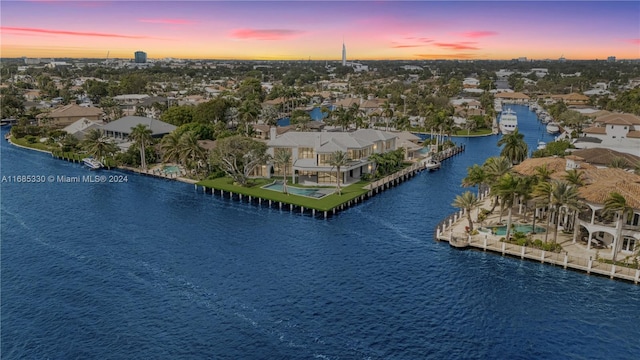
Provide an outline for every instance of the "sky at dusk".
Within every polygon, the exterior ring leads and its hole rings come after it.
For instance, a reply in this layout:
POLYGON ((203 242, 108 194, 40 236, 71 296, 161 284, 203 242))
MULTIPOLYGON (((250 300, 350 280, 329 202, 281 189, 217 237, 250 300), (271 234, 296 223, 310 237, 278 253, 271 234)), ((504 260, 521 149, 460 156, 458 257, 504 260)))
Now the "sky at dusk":
POLYGON ((640 1, 537 1, 533 2, 499 1, 209 1, 110 1, 2 0, 0 4, 1 57, 92 58, 133 58, 134 51, 143 50, 152 58, 295 60, 299 59, 340 60, 343 40, 350 60, 387 59, 511 59, 521 57, 532 59, 556 59, 563 55, 568 59, 604 59, 610 55, 621 59, 640 59, 640 1))

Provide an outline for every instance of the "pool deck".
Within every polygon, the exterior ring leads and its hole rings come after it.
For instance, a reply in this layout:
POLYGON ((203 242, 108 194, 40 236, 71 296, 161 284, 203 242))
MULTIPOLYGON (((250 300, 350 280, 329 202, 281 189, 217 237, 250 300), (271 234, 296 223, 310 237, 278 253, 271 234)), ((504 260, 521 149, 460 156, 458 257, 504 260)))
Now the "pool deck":
POLYGON ((197 180, 190 179, 184 176, 180 176, 176 173, 167 174, 163 170, 164 166, 173 166, 173 164, 154 164, 152 167, 146 170, 139 168, 130 167, 126 166, 120 166, 116 168, 128 171, 143 175, 151 176, 161 178, 178 181, 190 184, 194 184, 198 182, 197 180))
MULTIPOLYGON (((435 238, 440 241, 444 241, 457 248, 468 248, 521 258, 562 267, 568 269, 609 277, 612 279, 629 281, 636 284, 640 284, 640 269, 618 266, 598 261, 597 259, 611 260, 612 252, 610 248, 598 249, 587 249, 587 246, 579 241, 573 242, 573 234, 563 234, 561 227, 558 231, 557 241, 562 247, 562 252, 556 253, 499 241, 505 236, 485 233, 469 236, 465 231, 468 221, 466 215, 462 212, 454 214, 439 224, 435 232, 435 238)), ((490 224, 497 224, 499 220, 499 210, 495 210, 483 223, 490 224)), ((515 210, 511 221, 523 224, 531 224, 532 214, 528 215, 530 222, 523 222, 519 214, 515 210)), ((491 197, 482 195, 483 202, 480 208, 491 209, 491 197)), ((548 241, 553 241, 554 229, 552 225, 549 230, 548 241)), ((545 233, 535 234, 534 238, 544 240, 545 233)), ((546 227, 546 221, 541 219, 541 223, 536 221, 536 226, 546 227)), ((473 211, 472 219, 476 218, 477 211, 473 211)), ((503 223, 507 223, 506 213, 503 217, 503 223)), ((617 258, 621 259, 625 257, 619 254, 617 258)), ((479 228, 474 221, 474 229, 479 228)))

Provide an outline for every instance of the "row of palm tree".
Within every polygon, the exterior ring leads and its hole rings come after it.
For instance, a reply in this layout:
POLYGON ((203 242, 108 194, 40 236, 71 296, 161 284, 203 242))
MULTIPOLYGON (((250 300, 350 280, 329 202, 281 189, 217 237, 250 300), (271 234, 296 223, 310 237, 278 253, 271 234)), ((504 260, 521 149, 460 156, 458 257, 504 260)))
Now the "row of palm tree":
MULTIPOLYGON (((505 238, 509 239, 511 230, 513 211, 517 203, 519 207, 518 211, 526 219, 528 205, 532 206, 534 212, 533 225, 535 230, 536 211, 544 211, 547 221, 544 242, 547 243, 552 219, 555 219, 554 224, 553 244, 557 242, 558 229, 563 217, 566 217, 565 223, 573 226, 574 238, 578 233, 578 215, 582 207, 578 189, 585 184, 584 179, 584 172, 576 169, 569 170, 561 179, 551 179, 551 172, 546 165, 537 167, 534 174, 530 176, 517 174, 512 171, 511 160, 505 157, 491 157, 482 165, 475 165, 467 169, 467 175, 462 181, 462 187, 478 186, 478 195, 468 191, 456 197, 452 205, 466 211, 469 224, 469 230, 473 230, 470 212, 480 205, 479 194, 481 186, 488 186, 490 190, 490 195, 494 197, 492 212, 500 205, 500 223, 504 211, 507 211, 507 226, 505 238)), ((633 210, 626 202, 625 198, 613 190, 604 205, 603 214, 617 218, 616 232, 613 256, 614 262, 621 243, 621 234, 623 221, 633 214, 633 210)))

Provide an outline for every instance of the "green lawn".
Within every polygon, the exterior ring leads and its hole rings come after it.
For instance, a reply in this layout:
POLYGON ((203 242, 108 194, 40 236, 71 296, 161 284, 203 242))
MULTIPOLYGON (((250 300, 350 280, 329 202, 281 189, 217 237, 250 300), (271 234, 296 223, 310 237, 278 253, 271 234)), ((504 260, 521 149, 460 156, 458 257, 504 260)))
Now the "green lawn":
POLYGON ((229 191, 238 194, 253 196, 284 203, 320 211, 329 211, 368 192, 368 190, 362 188, 370 182, 362 181, 342 188, 342 195, 333 194, 326 196, 320 199, 315 199, 307 197, 290 194, 284 194, 280 192, 260 188, 275 181, 272 179, 252 179, 249 187, 243 187, 233 184, 233 180, 227 177, 210 180, 206 180, 196 183, 198 185, 219 190, 229 191))
POLYGON ((29 143, 25 138, 17 138, 11 137, 10 141, 11 140, 14 144, 22 146, 39 150, 50 151, 52 151, 52 147, 43 143, 37 142, 33 143, 29 143))

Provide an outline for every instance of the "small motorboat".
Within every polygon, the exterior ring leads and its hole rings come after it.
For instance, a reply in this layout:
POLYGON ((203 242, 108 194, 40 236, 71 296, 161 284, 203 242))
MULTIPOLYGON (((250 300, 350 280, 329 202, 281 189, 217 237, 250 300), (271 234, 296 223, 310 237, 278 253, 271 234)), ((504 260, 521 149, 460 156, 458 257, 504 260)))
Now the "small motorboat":
POLYGON ((99 161, 94 158, 90 157, 88 157, 82 159, 85 166, 89 167, 89 169, 94 170, 96 170, 104 167, 104 165, 99 161))

